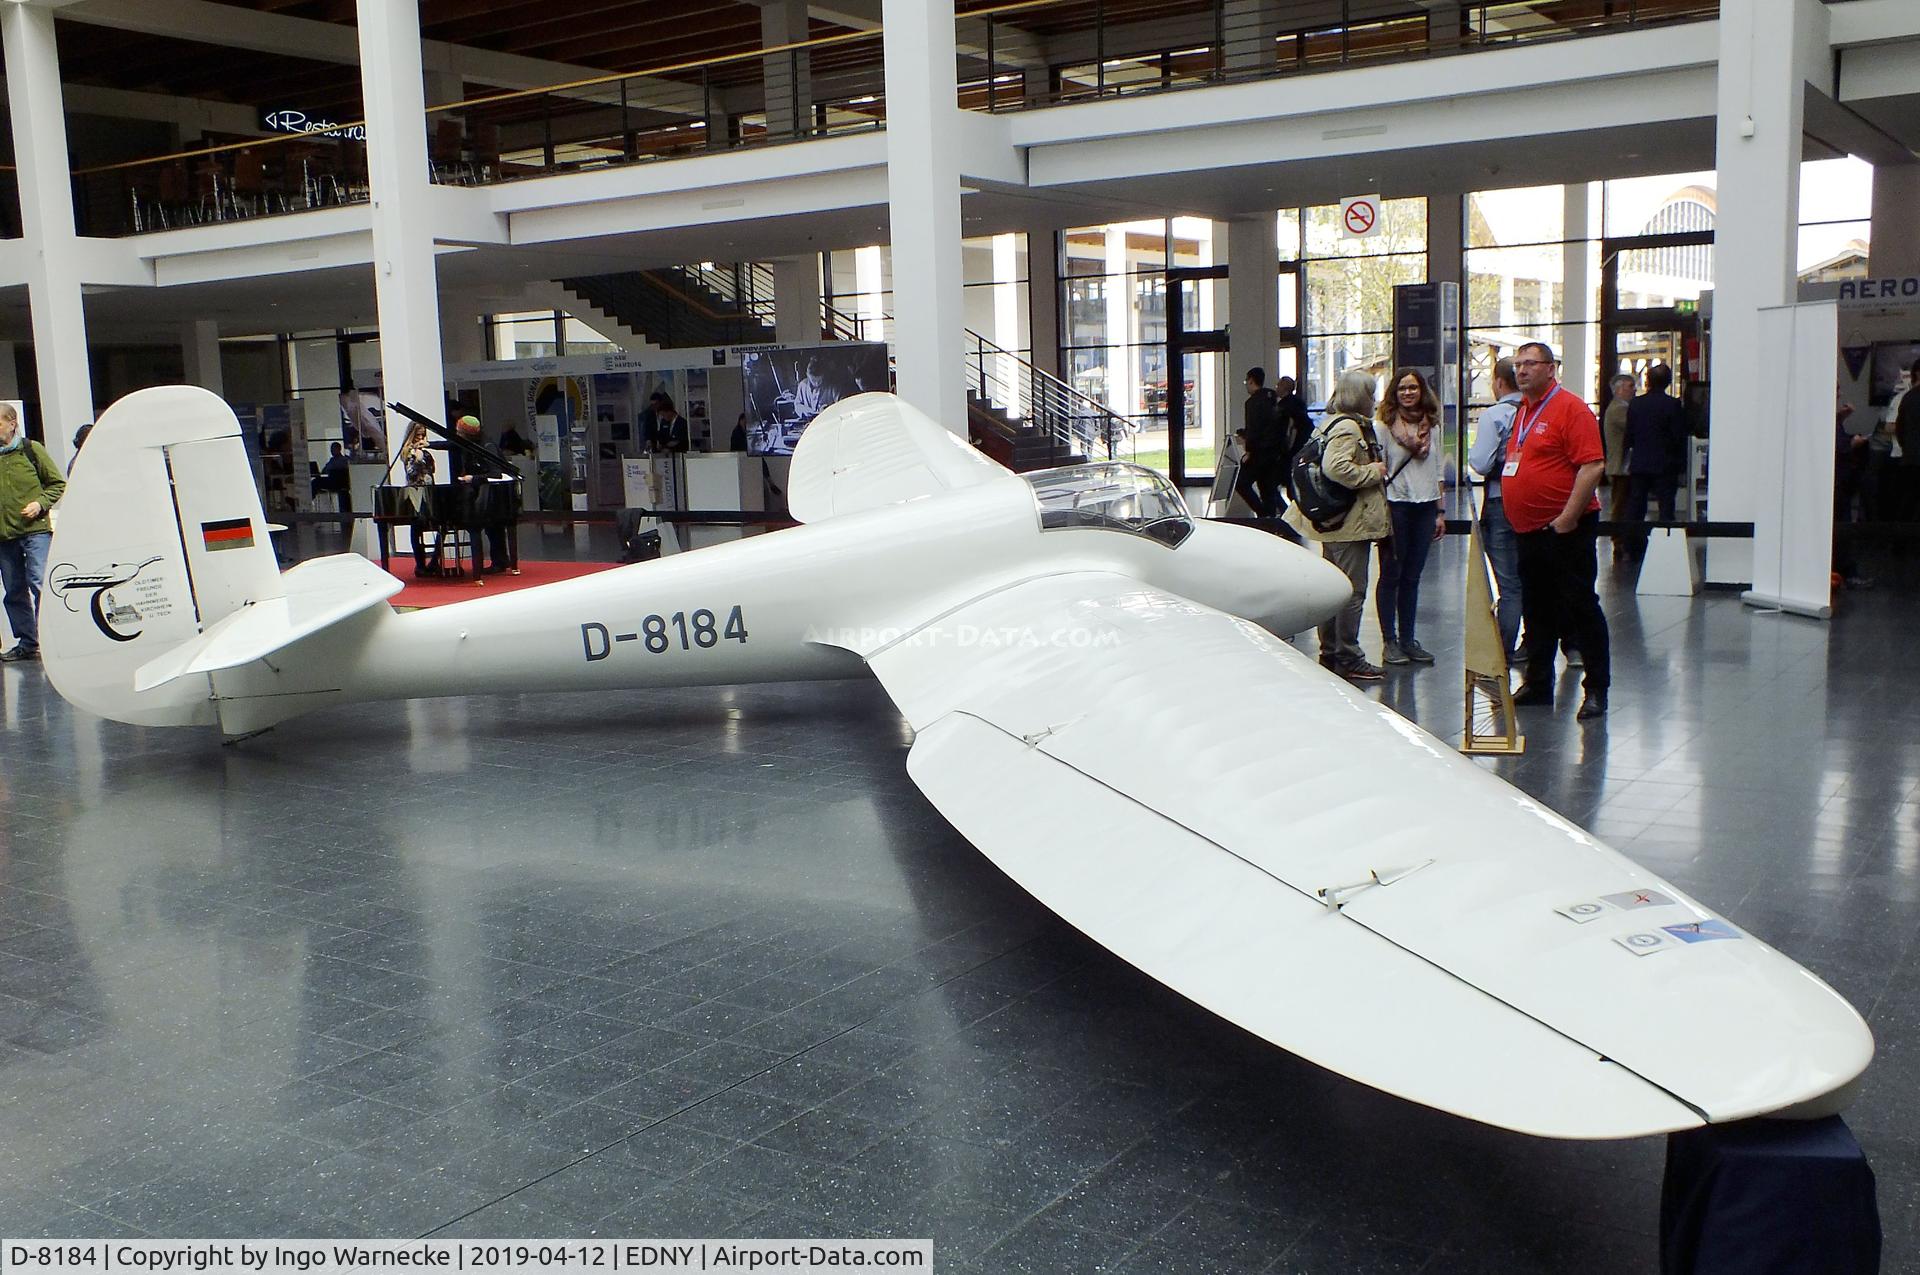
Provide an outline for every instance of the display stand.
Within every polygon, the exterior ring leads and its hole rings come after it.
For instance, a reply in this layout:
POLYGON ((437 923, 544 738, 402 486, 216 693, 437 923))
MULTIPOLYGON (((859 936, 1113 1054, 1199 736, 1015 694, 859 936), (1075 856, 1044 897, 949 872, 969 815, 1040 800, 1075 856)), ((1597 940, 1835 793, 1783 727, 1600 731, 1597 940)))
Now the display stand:
POLYGON ((1497 620, 1485 554, 1480 537, 1479 518, 1474 517, 1470 533, 1465 616, 1465 726, 1460 751, 1468 755, 1518 755, 1524 752, 1525 740, 1518 732, 1505 651, 1497 620))
POLYGON ((1835 453, 1833 427, 1838 364, 1837 307, 1831 302, 1761 309, 1759 342, 1767 365, 1780 368, 1784 383, 1780 393, 1767 395, 1768 408, 1755 423, 1750 448, 1755 468, 1755 506, 1750 589, 1741 596, 1748 605, 1825 619, 1830 617, 1835 453))
POLYGON ((1806 1121, 1758 1119, 1685 1131, 1669 1136, 1661 1214, 1661 1275, 1871 1275, 1880 1269, 1882 1238, 1873 1173, 1852 1133, 1838 1116, 1806 1121))
POLYGON ((1699 592, 1701 584, 1700 569, 1684 528, 1658 528, 1651 531, 1635 591, 1638 596, 1692 597, 1699 592))

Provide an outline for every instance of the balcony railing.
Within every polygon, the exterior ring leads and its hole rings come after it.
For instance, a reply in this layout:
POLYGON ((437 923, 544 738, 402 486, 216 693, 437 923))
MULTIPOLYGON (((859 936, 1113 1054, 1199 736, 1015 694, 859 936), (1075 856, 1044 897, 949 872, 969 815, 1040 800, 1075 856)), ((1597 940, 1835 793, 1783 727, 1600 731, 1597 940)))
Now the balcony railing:
MULTIPOLYGON (((848 32, 778 47, 434 105, 426 113, 430 177, 442 184, 478 185, 880 129, 885 125, 885 94, 880 32, 848 32)), ((76 218, 82 235, 111 236, 364 203, 369 191, 364 138, 365 120, 338 121, 325 133, 242 138, 150 159, 75 168, 76 218)))
POLYGON ((1361 64, 1449 55, 1487 48, 1716 17, 1719 0, 1434 0, 1116 0, 1019 0, 964 7, 959 19, 962 106, 987 111, 1019 110, 1122 95, 1278 77, 1361 64))

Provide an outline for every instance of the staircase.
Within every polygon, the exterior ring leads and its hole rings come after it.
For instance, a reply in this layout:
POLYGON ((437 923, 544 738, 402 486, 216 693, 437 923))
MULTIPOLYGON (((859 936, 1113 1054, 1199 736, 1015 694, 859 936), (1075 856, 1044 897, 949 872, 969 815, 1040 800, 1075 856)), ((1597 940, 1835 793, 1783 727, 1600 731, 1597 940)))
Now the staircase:
MULTIPOLYGON (((976 447, 1016 472, 1083 463, 1092 455, 1105 459, 1130 454, 1135 424, 1021 357, 968 330, 964 352, 968 390, 968 431, 976 447)), ((773 271, 763 263, 708 264, 565 279, 560 285, 586 305, 658 348, 763 344, 775 341, 773 271)), ((864 340, 873 320, 821 305, 821 335, 824 340, 864 340)))
POLYGON ((560 282, 568 292, 661 349, 772 343, 773 339, 771 272, 750 263, 739 266, 680 267, 568 278, 560 282), (758 294, 764 270, 765 294, 758 294))
POLYGON ((969 330, 965 355, 968 384, 968 433, 977 447, 1015 472, 1085 463, 1090 454, 1103 459, 1131 453, 1129 441, 1137 426, 1053 375, 969 330))
POLYGON ((1029 425, 1009 417, 1004 410, 989 400, 982 399, 975 389, 968 388, 968 420, 970 441, 982 452, 1014 472, 1025 472, 1085 462, 1085 456, 1076 454, 1060 440, 1029 425))

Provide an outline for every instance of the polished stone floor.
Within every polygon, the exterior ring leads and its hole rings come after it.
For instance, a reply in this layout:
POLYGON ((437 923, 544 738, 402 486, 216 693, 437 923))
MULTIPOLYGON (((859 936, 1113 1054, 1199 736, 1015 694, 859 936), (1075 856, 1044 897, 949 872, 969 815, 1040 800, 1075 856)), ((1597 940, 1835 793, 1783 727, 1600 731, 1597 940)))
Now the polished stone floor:
MULTIPOLYGON (((987 864, 920 797, 903 771, 908 732, 876 684, 855 683, 568 698, 503 697, 328 712, 232 747, 204 734, 134 730, 79 716, 51 694, 37 668, 4 667, 0 687, 0 1235, 933 1235, 939 1269, 981 1271, 1652 1272, 1663 1143, 1557 1144, 1496 1132, 1393 1100, 1299 1062, 1202 1013, 1067 930, 987 864)), ((1920 1060, 1920 700, 1912 686, 1915 607, 1903 589, 1863 594, 1831 626, 1743 609, 1732 597, 1641 601, 1614 587, 1615 711, 1583 729, 1571 709, 1527 717, 1528 754, 1495 769, 1814 968, 1872 1016, 1881 1052, 1849 1120, 1876 1164, 1891 1271, 1920 1271, 1920 1139, 1912 1117, 1920 1060)), ((1396 674, 1378 693, 1443 736, 1459 716, 1458 602, 1435 585, 1422 634, 1440 665, 1396 674)), ((1438 554, 1429 581, 1458 579, 1459 540, 1438 554)))

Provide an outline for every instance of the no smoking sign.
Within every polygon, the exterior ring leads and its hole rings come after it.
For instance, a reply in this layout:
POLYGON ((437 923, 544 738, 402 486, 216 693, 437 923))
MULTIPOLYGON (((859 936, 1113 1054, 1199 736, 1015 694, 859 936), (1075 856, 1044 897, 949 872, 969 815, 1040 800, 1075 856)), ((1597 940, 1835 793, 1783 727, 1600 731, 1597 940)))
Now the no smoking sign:
POLYGON ((1341 222, 1344 238, 1367 238, 1379 234, 1381 216, 1380 197, 1377 193, 1344 198, 1341 202, 1341 222))

